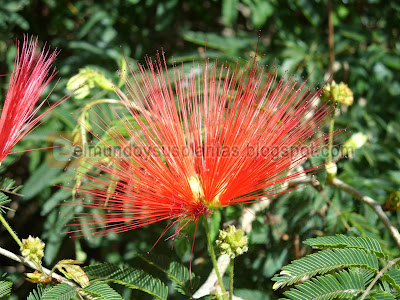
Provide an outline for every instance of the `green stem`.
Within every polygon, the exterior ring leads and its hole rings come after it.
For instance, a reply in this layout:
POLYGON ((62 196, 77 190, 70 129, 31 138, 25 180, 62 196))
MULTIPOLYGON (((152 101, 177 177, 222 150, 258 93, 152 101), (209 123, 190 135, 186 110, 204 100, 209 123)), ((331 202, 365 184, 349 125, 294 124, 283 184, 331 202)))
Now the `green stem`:
POLYGON ((121 101, 116 99, 99 99, 94 101, 93 101, 85 105, 85 106, 82 110, 82 112, 86 112, 92 107, 99 104, 103 103, 107 103, 112 104, 121 103, 121 101))
POLYGON ((226 295, 226 291, 223 284, 222 278, 219 272, 217 263, 214 250, 211 239, 209 229, 207 218, 204 215, 203 221, 204 219, 204 224, 207 240, 210 252, 212 262, 217 276, 218 280, 224 299, 228 300, 227 296, 226 295))
POLYGON ((333 13, 332 0, 328 0, 328 23, 329 33, 328 37, 329 55, 329 72, 332 76, 333 78, 333 72, 334 72, 333 68, 335 60, 334 41, 334 32, 333 17, 333 13))
POLYGON ((10 234, 21 248, 22 245, 22 243, 21 241, 16 234, 12 229, 4 218, 1 214, 0 212, 0 220, 1 222, 8 231, 10 234))
POLYGON ((233 298, 233 282, 234 266, 234 260, 232 257, 230 260, 230 265, 229 282, 229 300, 232 300, 233 298))
POLYGON ((80 131, 82 139, 82 147, 84 152, 86 154, 88 141, 87 140, 87 126, 88 112, 92 107, 99 104, 104 103, 112 104, 121 103, 121 101, 120 100, 112 99, 101 99, 88 103, 82 110, 82 112, 79 118, 80 124, 80 131))
POLYGON ((333 138, 333 134, 335 121, 334 116, 335 118, 335 110, 333 110, 332 114, 332 118, 330 122, 329 131, 328 149, 328 161, 326 162, 331 162, 332 160, 332 156, 333 138))

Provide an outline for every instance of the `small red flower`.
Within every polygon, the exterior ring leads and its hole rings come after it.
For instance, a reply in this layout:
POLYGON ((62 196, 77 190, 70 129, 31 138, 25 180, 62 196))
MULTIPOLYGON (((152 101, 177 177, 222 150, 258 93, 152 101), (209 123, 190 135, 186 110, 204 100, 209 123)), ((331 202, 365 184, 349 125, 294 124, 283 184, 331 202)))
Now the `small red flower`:
POLYGON ((131 71, 131 79, 126 84, 131 99, 119 95, 126 107, 129 116, 114 114, 123 125, 123 130, 105 116, 93 111, 94 125, 110 136, 105 140, 96 135, 108 149, 103 149, 103 158, 107 153, 107 162, 94 156, 81 156, 87 169, 97 168, 95 172, 78 172, 84 183, 77 191, 90 196, 85 201, 72 203, 85 207, 98 209, 93 212, 79 213, 73 217, 76 221, 74 225, 82 225, 86 228, 70 232, 80 235, 91 234, 103 235, 131 230, 164 220, 169 221, 164 233, 176 223, 179 228, 175 234, 190 222, 198 223, 199 217, 209 215, 213 210, 230 205, 241 205, 258 201, 263 197, 277 195, 286 191, 282 186, 287 181, 305 176, 305 171, 295 173, 294 168, 325 146, 327 137, 317 131, 326 122, 334 107, 329 104, 319 108, 315 105, 320 92, 316 90, 310 91, 304 83, 299 86, 293 77, 284 77, 278 80, 275 67, 269 71, 253 62, 244 67, 212 64, 194 65, 188 74, 176 66, 168 72, 165 56, 158 55, 156 61, 146 58, 147 68, 138 63, 138 71, 131 71))
POLYGON ((17 44, 17 48, 13 72, 10 77, 9 85, 0 119, 0 164, 15 145, 26 135, 39 125, 40 120, 56 105, 58 105, 61 101, 57 103, 38 116, 36 115, 41 106, 47 101, 45 100, 35 107, 44 89, 57 72, 51 69, 51 65, 54 61, 57 55, 57 50, 49 54, 49 50, 43 50, 40 54, 36 54, 37 44, 37 40, 32 37, 29 39, 25 35, 21 53, 19 51, 19 41, 17 44))

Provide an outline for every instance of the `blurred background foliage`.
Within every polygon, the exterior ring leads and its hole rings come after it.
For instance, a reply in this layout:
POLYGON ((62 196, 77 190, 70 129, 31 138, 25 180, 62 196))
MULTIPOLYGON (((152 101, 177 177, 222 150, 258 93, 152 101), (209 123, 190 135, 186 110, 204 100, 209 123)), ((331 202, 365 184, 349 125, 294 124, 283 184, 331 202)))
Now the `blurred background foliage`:
MULTIPOLYGON (((339 161, 338 177, 384 204, 389 194, 400 188, 400 124, 398 115, 400 110, 400 5, 398 1, 376 0, 332 0, 333 12, 335 62, 333 66, 334 74, 329 74, 328 19, 327 0, 228 0, 220 1, 144 0, 75 1, 59 0, 10 0, 0 5, 0 74, 9 74, 12 70, 16 38, 21 39, 24 33, 36 34, 42 42, 62 50, 55 64, 59 72, 59 81, 50 97, 50 102, 66 94, 66 82, 82 68, 89 66, 117 83, 119 79, 117 70, 123 67, 123 53, 127 58, 142 61, 146 54, 153 55, 163 47, 170 62, 187 63, 204 60, 204 46, 207 38, 207 58, 232 61, 250 59, 257 52, 261 63, 281 65, 279 71, 282 75, 286 70, 310 78, 311 84, 324 83, 331 75, 337 82, 344 81, 354 92, 354 104, 349 107, 337 107, 342 111, 336 120, 336 128, 345 128, 352 133, 361 132, 368 136, 367 143, 350 157, 339 161), (257 50, 258 29, 262 33, 257 50)), ((271 278, 283 265, 310 252, 310 248, 300 243, 304 240, 319 235, 342 233, 350 235, 375 237, 396 258, 400 254, 386 229, 370 209, 345 193, 326 186, 323 192, 341 213, 340 216, 316 190, 309 186, 273 200, 267 209, 258 212, 249 235, 250 251, 236 260, 235 286, 237 295, 247 299, 277 299, 281 292, 273 292, 271 278)), ((65 215, 77 207, 58 205, 72 196, 69 190, 60 190, 57 186, 70 180, 64 169, 68 161, 54 168, 48 161, 49 151, 34 151, 9 155, 1 167, 2 175, 12 178, 25 186, 19 192, 24 196, 14 196, 11 206, 16 212, 8 212, 7 219, 22 239, 30 235, 41 237, 46 243, 45 265, 51 266, 58 259, 69 258, 81 260, 88 264, 98 261, 133 265, 162 278, 160 274, 134 255, 149 251, 166 224, 154 225, 135 231, 93 239, 68 239, 64 225, 69 222, 65 215)), ((83 107, 94 99, 117 98, 112 92, 94 88, 87 97, 74 97, 57 108, 47 120, 16 147, 15 151, 44 147, 60 136, 59 132, 72 132, 83 107)), ((186 236, 171 241, 158 243, 151 253, 173 256, 187 265, 190 257, 190 246, 193 227, 189 228, 186 236)), ((24 268, 0 256, 0 271, 9 273, 15 283, 12 299, 22 299, 36 286, 23 280, 24 268)), ((194 272, 205 280, 211 268, 203 232, 199 228, 194 251, 194 272)), ((213 217, 214 233, 222 226, 240 219, 243 209, 239 207, 229 207, 219 215, 213 217)), ((0 246, 18 253, 17 246, 4 229, 0 227, 0 246)), ((0 77, 0 96, 4 99, 9 77, 0 77)), ((145 299, 144 295, 125 290, 124 299, 145 299)), ((392 222, 399 227, 400 215, 395 211, 389 213, 392 222)), ((324 186, 325 176, 323 172, 316 175, 324 186)), ((179 294, 171 294, 171 299, 180 299, 179 294)))

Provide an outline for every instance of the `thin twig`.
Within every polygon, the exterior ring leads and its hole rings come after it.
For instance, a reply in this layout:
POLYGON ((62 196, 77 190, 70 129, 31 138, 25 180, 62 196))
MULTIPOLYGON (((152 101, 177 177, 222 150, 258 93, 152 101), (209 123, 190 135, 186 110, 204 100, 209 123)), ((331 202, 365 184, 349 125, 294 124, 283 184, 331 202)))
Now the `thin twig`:
POLYGON ((329 51, 329 73, 333 76, 334 68, 335 57, 334 46, 334 33, 333 18, 332 13, 333 15, 332 1, 328 0, 328 19, 329 35, 328 39, 329 51))
MULTIPOLYGON (((20 263, 21 263, 35 270, 38 270, 38 267, 32 262, 28 260, 27 260, 21 256, 17 255, 12 252, 0 247, 0 254, 20 263)), ((68 280, 61 276, 53 272, 51 275, 51 277, 55 279, 60 282, 64 282, 74 287, 78 287, 77 286, 68 280)), ((50 270, 44 267, 42 267, 42 271, 46 274, 50 276, 51 270, 50 272, 50 270)))
POLYGON ((10 234, 16 242, 20 247, 22 246, 22 242, 21 241, 5 219, 4 218, 0 212, 0 221, 10 234))
MULTIPOLYGON (((338 216, 342 216, 342 214, 340 210, 339 210, 325 193, 319 181, 313 177, 314 178, 311 178, 310 182, 313 188, 317 191, 318 191, 321 196, 336 213, 338 216)), ((351 230, 351 228, 349 224, 345 218, 341 218, 342 221, 347 231, 350 232, 351 230)))
POLYGON ((364 292, 361 297, 360 300, 364 300, 369 293, 372 288, 379 279, 385 273, 387 269, 394 265, 396 262, 400 260, 400 257, 393 260, 389 261, 387 265, 383 268, 380 271, 364 292))
POLYGON ((399 248, 400 248, 400 234, 398 230, 391 222, 388 217, 385 213, 382 208, 381 203, 363 194, 356 189, 335 177, 327 183, 352 195, 355 198, 361 201, 370 206, 384 224, 389 231, 399 248))
POLYGON ((0 255, 2 255, 20 263, 33 269, 42 272, 51 277, 59 282, 65 283, 71 286, 81 295, 86 297, 86 299, 95 299, 93 296, 87 293, 82 291, 80 287, 76 284, 60 275, 44 267, 41 267, 41 271, 32 261, 27 260, 21 256, 17 255, 12 252, 0 247, 0 255))

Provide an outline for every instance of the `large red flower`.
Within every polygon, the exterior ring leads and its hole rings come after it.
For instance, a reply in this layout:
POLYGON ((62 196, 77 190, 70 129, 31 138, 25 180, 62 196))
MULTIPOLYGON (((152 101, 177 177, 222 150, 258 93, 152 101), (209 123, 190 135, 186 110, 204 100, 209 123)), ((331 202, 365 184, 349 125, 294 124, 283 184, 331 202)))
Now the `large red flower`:
POLYGON ((19 43, 18 41, 13 72, 10 77, 9 85, 0 119, 0 164, 15 145, 26 135, 38 125, 40 121, 54 106, 59 104, 61 101, 49 108, 40 115, 36 115, 38 111, 45 101, 36 106, 43 91, 50 81, 55 76, 56 71, 51 69, 51 65, 54 61, 57 55, 56 51, 49 53, 49 50, 43 50, 40 54, 36 54, 38 40, 31 37, 30 39, 25 35, 21 51, 19 51, 19 43))
POLYGON ((165 58, 158 55, 155 61, 147 57, 147 67, 137 64, 137 71, 131 71, 131 78, 126 84, 130 99, 119 94, 127 109, 125 114, 115 113, 119 121, 113 121, 98 111, 93 111, 94 124, 109 136, 100 140, 104 146, 102 156, 107 155, 107 161, 94 156, 82 155, 83 162, 78 170, 89 169, 77 174, 84 179, 79 192, 87 195, 85 201, 72 203, 97 210, 74 215, 75 225, 84 225, 84 229, 71 232, 78 234, 108 234, 126 231, 164 220, 169 220, 166 230, 179 222, 178 231, 191 221, 197 224, 199 217, 221 207, 254 202, 265 196, 272 196, 284 192, 283 184, 289 180, 305 176, 305 172, 295 172, 294 168, 325 146, 327 137, 318 131, 334 108, 328 104, 318 109, 316 102, 320 93, 317 89, 309 90, 304 83, 299 85, 293 77, 277 78, 276 69, 257 65, 254 61, 241 68, 238 64, 231 66, 223 64, 218 68, 216 60, 212 65, 207 61, 202 65, 195 66, 187 73, 176 66, 168 71, 165 58))

